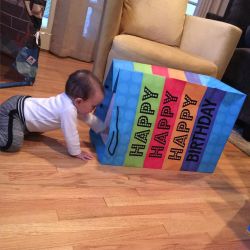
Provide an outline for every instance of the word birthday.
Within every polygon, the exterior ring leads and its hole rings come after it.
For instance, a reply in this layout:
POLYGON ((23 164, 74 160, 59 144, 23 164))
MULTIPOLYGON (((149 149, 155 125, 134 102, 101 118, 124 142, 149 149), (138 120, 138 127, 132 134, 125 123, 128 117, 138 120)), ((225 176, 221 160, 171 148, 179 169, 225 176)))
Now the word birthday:
POLYGON ((201 154, 204 149, 205 142, 208 135, 209 130, 213 120, 217 104, 207 99, 205 99, 205 100, 201 107, 201 114, 197 119, 197 124, 194 130, 191 140, 190 145, 190 149, 187 154, 186 161, 198 162, 201 154))

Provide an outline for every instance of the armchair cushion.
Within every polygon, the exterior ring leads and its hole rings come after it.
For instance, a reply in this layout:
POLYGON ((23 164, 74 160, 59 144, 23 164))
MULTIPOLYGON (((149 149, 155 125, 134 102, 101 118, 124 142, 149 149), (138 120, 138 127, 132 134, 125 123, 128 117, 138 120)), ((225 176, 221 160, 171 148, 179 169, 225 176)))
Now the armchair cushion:
POLYGON ((198 73, 212 76, 216 76, 217 72, 217 66, 212 62, 204 59, 198 56, 193 55, 183 51, 176 47, 169 46, 134 36, 122 34, 115 37, 113 43, 111 51, 109 57, 107 67, 108 68, 111 60, 115 57, 117 58, 124 59, 151 64, 163 65, 172 68, 181 69, 185 71, 190 71, 198 73))
POLYGON ((179 46, 183 29, 185 19, 185 15, 187 4, 187 0, 159 0, 155 1, 149 0, 124 0, 123 15, 122 14, 121 28, 120 33, 128 34, 137 36, 168 45, 179 46))

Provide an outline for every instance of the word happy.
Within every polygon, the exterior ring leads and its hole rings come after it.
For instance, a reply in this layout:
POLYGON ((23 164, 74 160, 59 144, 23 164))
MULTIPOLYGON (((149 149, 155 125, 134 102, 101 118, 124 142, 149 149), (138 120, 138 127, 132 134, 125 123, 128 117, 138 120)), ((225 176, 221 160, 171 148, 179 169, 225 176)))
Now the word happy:
POLYGON ((177 136, 173 138, 173 142, 179 147, 177 148, 171 148, 170 151, 171 154, 168 156, 168 159, 173 160, 181 160, 181 156, 184 150, 190 129, 187 124, 187 121, 193 121, 193 117, 188 107, 191 105, 195 106, 197 105, 197 101, 196 100, 192 100, 186 93, 182 107, 182 111, 181 111, 179 119, 180 119, 179 123, 177 125, 176 131, 183 132, 184 134, 180 136, 177 136))
POLYGON ((154 115, 155 111, 154 109, 153 111, 151 104, 147 101, 152 98, 156 99, 158 98, 158 94, 151 91, 145 86, 144 90, 144 94, 142 100, 143 101, 140 108, 140 112, 141 116, 139 117, 137 122, 137 126, 144 128, 149 128, 135 133, 134 137, 138 142, 138 144, 132 144, 130 153, 128 154, 131 156, 143 156, 143 152, 139 150, 144 150, 147 143, 148 136, 150 132, 150 128, 152 127, 152 123, 150 123, 148 117, 154 115))
MULTIPOLYGON (((145 149, 145 145, 147 144, 148 136, 150 132, 150 128, 152 127, 152 123, 150 123, 148 117, 154 115, 155 111, 156 110, 152 110, 151 104, 145 100, 152 98, 158 98, 158 94, 154 93, 146 87, 144 89, 144 94, 142 100, 145 101, 141 104, 140 111, 141 116, 139 117, 137 122, 137 126, 143 128, 144 130, 135 133, 134 137, 138 142, 138 144, 132 144, 131 149, 132 149, 129 154, 131 156, 143 156, 143 152, 139 151, 145 149)), ((166 118, 169 117, 173 117, 173 114, 169 105, 164 105, 160 113, 163 118, 159 120, 158 124, 156 124, 157 128, 165 131, 161 134, 155 135, 154 139, 160 143, 164 145, 166 144, 166 138, 168 134, 167 130, 171 129, 166 118)), ((167 104, 172 101, 177 102, 177 97, 172 96, 167 90, 165 94, 164 104, 167 104)), ((153 148, 151 149, 155 152, 151 154, 150 153, 150 157, 159 157, 158 152, 161 148, 157 149, 153 148)))

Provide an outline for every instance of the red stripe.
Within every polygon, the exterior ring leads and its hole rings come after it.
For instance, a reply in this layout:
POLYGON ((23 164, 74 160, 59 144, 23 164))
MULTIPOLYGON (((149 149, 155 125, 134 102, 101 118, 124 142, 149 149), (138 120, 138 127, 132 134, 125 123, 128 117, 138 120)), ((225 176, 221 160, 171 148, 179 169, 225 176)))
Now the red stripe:
POLYGON ((177 113, 180 103, 182 94, 186 84, 186 82, 174 79, 166 79, 160 105, 159 106, 157 117, 153 133, 145 159, 144 164, 144 168, 152 168, 157 169, 161 169, 164 161, 168 146, 170 142, 171 136, 175 122, 177 113), (173 96, 178 98, 176 102, 171 101, 165 104, 163 103, 166 98, 166 93, 167 91, 173 96), (167 117, 162 114, 162 109, 169 108, 173 114, 173 117, 167 117), (163 119, 167 120, 167 124, 170 128, 160 128, 159 125, 161 120, 163 119), (157 157, 155 153, 155 149, 159 149, 163 147, 163 150, 158 151, 162 157, 157 157), (161 134, 166 141, 164 143, 160 140, 162 142, 159 142, 159 137, 161 134))

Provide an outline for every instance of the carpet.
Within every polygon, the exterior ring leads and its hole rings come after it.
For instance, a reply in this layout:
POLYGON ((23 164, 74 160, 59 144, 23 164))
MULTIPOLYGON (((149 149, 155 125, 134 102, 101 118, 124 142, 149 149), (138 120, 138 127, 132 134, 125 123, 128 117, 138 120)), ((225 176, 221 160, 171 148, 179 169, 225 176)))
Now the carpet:
POLYGON ((249 156, 250 156, 250 142, 246 141, 241 135, 241 133, 242 131, 240 127, 234 127, 234 128, 229 138, 229 142, 230 142, 236 146, 238 148, 249 156))

